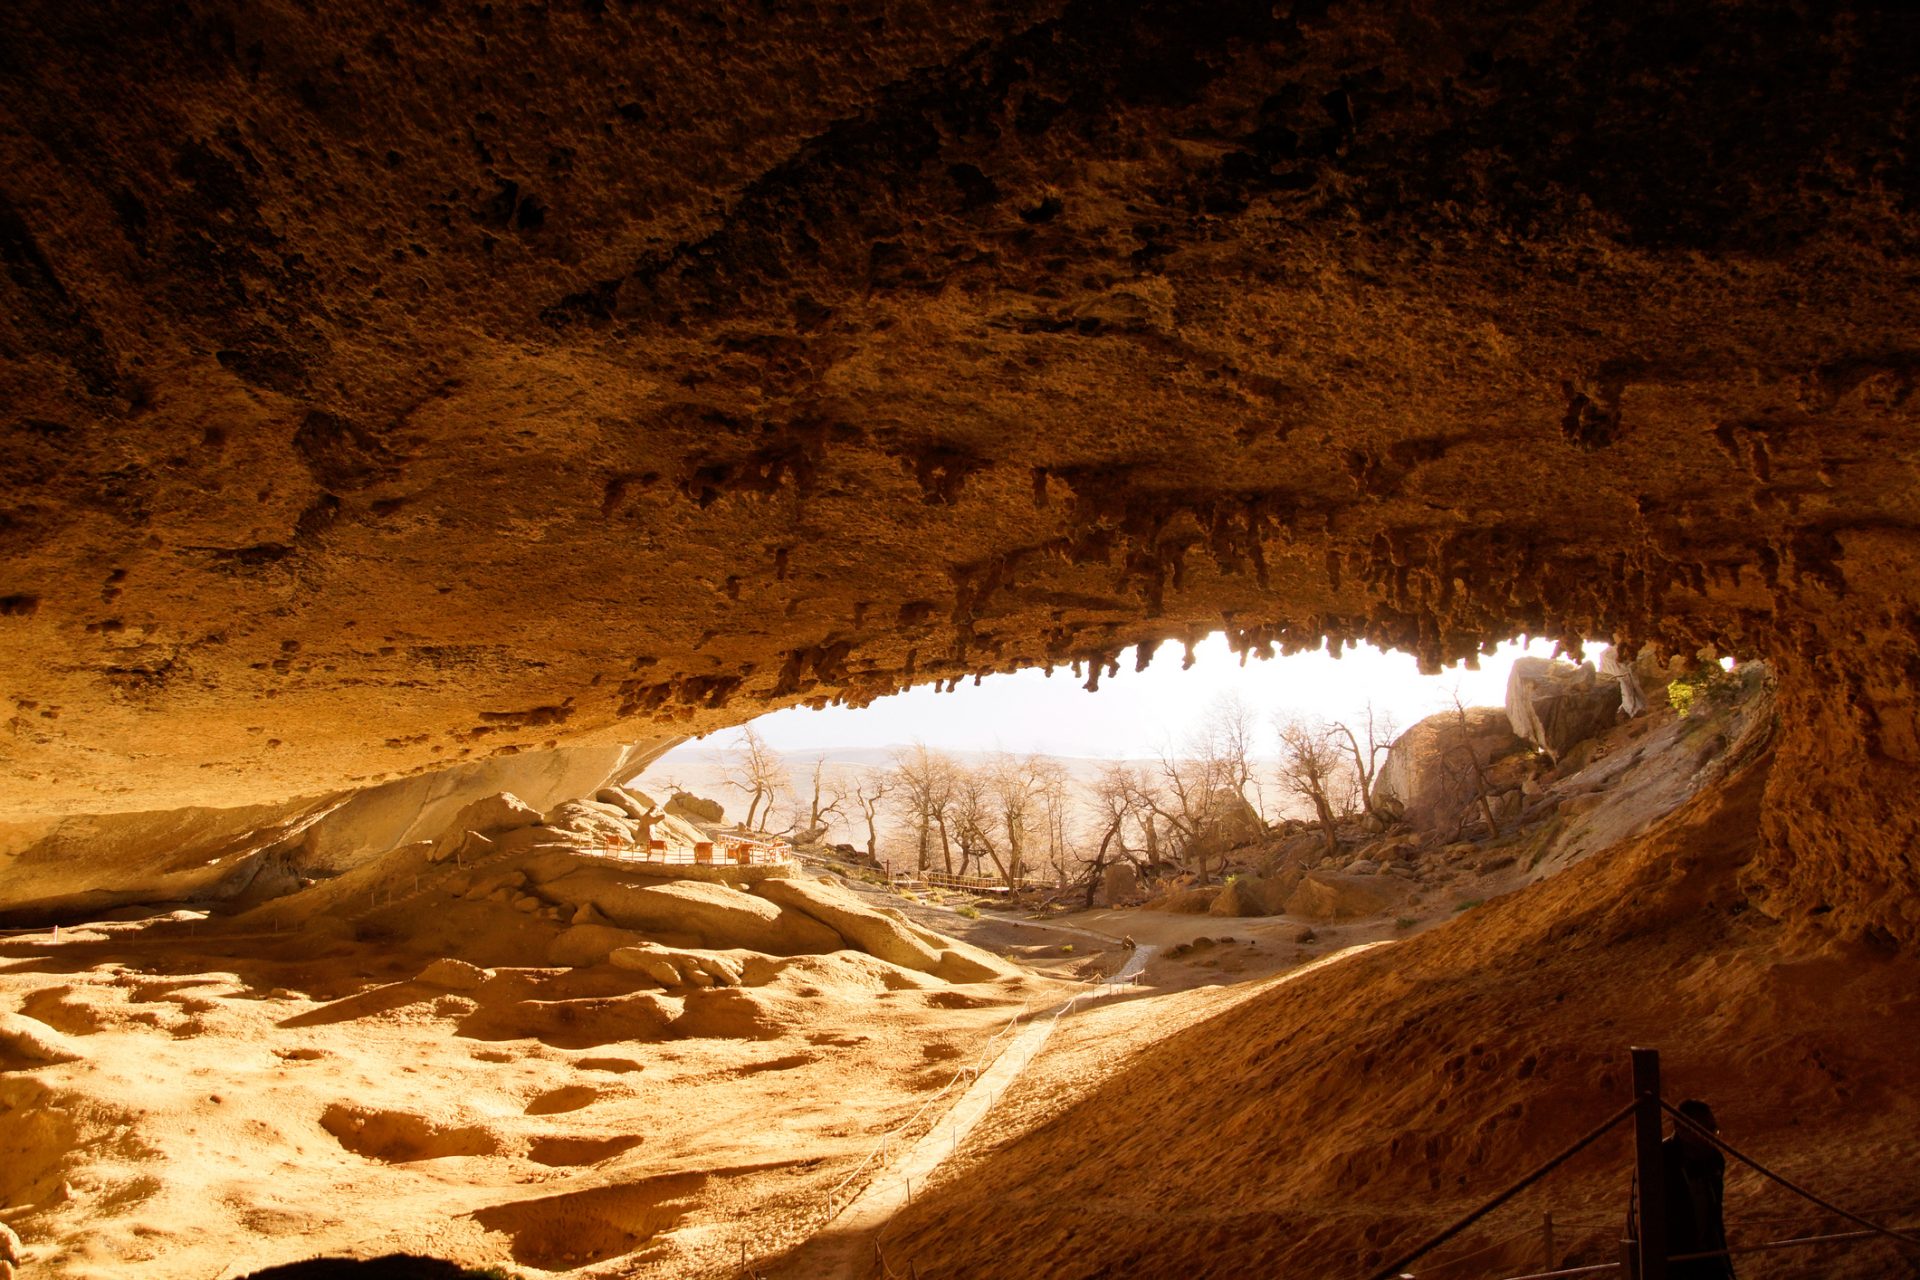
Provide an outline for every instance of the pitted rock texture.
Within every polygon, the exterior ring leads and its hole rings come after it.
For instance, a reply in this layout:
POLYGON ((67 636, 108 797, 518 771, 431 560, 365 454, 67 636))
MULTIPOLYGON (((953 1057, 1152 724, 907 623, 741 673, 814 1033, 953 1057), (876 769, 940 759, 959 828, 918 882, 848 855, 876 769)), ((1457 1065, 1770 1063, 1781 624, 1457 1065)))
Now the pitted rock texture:
POLYGON ((866 700, 905 685, 1036 663, 1074 664, 1095 683, 1135 643, 1225 627, 1256 653, 1360 637, 1447 661, 1518 629, 1778 658, 1784 711, 1808 710, 1809 754, 1833 734, 1857 766, 1829 783, 1782 769, 1756 874, 1777 910, 1912 935, 1920 887, 1911 846, 1917 324, 1911 55, 1920 19, 1896 6, 1092 3, 717 5, 77 5, 27 0, 0 15, 0 627, 2 818, 277 803, 510 753, 711 729, 791 701, 866 700))

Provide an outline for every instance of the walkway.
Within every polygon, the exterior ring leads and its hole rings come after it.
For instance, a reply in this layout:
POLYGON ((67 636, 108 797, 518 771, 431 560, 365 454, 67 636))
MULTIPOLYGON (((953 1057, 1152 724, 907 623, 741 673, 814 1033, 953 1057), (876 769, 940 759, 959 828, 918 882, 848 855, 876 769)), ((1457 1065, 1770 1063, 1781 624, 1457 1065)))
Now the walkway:
MULTIPOLYGON (((869 1274, 874 1234, 910 1201, 916 1187, 924 1187, 936 1168, 957 1150, 958 1144, 976 1127, 1041 1050, 1062 1016, 1078 1002, 1099 998, 1130 986, 1158 949, 1143 944, 1135 949, 1124 966, 1099 986, 1033 1018, 932 1129, 883 1170, 823 1228, 785 1259, 774 1275, 799 1280, 859 1280, 869 1274)), ((1089 932, 1062 926, 1034 925, 1083 934, 1089 932)))

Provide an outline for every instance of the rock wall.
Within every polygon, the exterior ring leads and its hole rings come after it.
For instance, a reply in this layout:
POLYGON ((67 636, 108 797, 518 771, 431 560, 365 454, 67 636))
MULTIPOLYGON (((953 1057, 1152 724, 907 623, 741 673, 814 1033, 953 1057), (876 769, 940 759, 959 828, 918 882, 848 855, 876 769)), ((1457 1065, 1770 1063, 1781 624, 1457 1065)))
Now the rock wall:
POLYGON ((500 791, 512 791, 540 809, 632 777, 681 739, 665 737, 640 746, 570 749, 514 755, 403 779, 366 790, 238 808, 77 815, 41 822, 0 826, 0 919, 34 920, 137 902, 230 897, 246 892, 261 873, 283 877, 341 872, 408 843, 438 835, 465 804, 500 791))
MULTIPOLYGON (((1852 653, 1857 637, 1823 608, 1861 539, 1913 560, 1920 330, 1910 54, 1920 18, 1898 6, 1321 5, 857 2, 826 12, 584 4, 405 11, 374 3, 165 6, 23 0, 0 15, 0 656, 0 820, 34 826, 66 814, 274 806, 518 752, 620 744, 715 728, 791 702, 864 701, 907 685, 1035 664, 1072 665, 1094 685, 1135 646, 1221 627, 1256 655, 1363 638, 1443 663, 1518 631, 1782 658, 1782 704, 1861 766, 1851 780, 1782 780, 1767 831, 1781 846, 1770 903, 1913 933, 1907 911, 1871 903, 1911 889, 1909 758, 1894 742, 1916 675, 1852 653), (1852 674, 1842 714, 1827 694, 1835 661, 1852 674)), ((1875 577, 1873 636, 1908 624, 1920 587, 1905 571, 1875 577)), ((102 854, 99 885, 136 879, 102 854)))

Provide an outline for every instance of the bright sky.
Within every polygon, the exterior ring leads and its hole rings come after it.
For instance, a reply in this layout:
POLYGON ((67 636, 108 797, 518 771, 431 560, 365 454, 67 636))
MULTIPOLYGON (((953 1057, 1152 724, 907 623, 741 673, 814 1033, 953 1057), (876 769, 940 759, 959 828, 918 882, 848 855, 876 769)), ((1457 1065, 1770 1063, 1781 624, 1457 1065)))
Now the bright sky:
MULTIPOLYGON (((1220 694, 1235 692, 1266 724, 1276 712, 1335 718, 1349 718, 1371 699, 1376 709, 1389 711, 1401 729, 1451 706, 1456 689, 1464 705, 1502 705, 1510 665, 1519 655, 1551 656, 1551 641, 1505 645, 1474 672, 1456 666, 1437 676, 1421 676, 1413 655, 1359 647, 1334 660, 1324 650, 1263 661, 1250 657, 1243 669, 1221 633, 1197 645, 1194 668, 1181 671, 1182 647, 1169 640, 1145 673, 1134 673, 1129 654, 1117 676, 1103 677, 1098 693, 1088 693, 1065 667, 1048 677, 1038 669, 986 677, 978 688, 967 680, 953 693, 936 694, 929 685, 877 701, 867 708, 789 709, 763 716, 753 724, 774 748, 790 753, 906 744, 917 740, 941 749, 1121 758, 1152 756, 1170 735, 1176 742, 1220 694)), ((732 735, 724 731, 700 746, 723 746, 732 735)))

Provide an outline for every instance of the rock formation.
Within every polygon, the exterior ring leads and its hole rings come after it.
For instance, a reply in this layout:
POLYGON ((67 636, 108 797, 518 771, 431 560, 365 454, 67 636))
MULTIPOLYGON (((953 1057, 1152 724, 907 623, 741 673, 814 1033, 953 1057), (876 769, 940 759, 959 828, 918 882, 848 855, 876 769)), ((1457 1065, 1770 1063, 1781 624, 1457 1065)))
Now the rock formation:
POLYGON ((1129 647, 1221 627, 1253 654, 1366 639, 1444 663, 1517 631, 1773 659, 1786 727, 1750 886, 1768 912, 1844 933, 1920 937, 1915 499, 1917 311, 1910 12, 1898 6, 1720 7, 1689 0, 1628 10, 1154 3, 851 4, 828 12, 561 5, 416 12, 380 7, 23 3, 0 16, 0 353, 0 657, 7 900, 49 904, 212 890, 207 860, 300 834, 349 791, 552 749, 655 743, 793 702, 864 701, 911 683, 1047 663, 1100 680, 1129 647))
POLYGON ((1574 745, 1587 740, 1616 721, 1624 705, 1623 686, 1618 679, 1601 677, 1592 663, 1573 664, 1529 657, 1516 660, 1510 674, 1506 694, 1506 710, 1513 733, 1558 761, 1574 745))
POLYGON ((1375 781, 1374 804, 1402 816, 1412 826, 1425 830, 1458 826, 1465 812, 1475 804, 1478 786, 1476 771, 1503 757, 1527 749, 1527 744, 1512 730, 1507 716, 1500 709, 1475 707, 1459 712, 1442 712, 1418 722, 1395 739, 1375 781))

